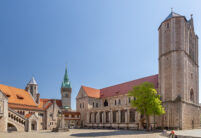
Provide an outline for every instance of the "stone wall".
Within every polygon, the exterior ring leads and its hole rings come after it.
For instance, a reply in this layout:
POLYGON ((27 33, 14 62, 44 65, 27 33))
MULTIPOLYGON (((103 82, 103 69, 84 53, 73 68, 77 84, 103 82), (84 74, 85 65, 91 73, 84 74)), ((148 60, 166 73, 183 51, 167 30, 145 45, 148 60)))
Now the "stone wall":
POLYGON ((190 129, 199 128, 200 126, 200 107, 194 104, 190 103, 183 103, 182 108, 182 129, 190 129))
POLYGON ((163 103, 165 107, 166 113, 161 119, 161 125, 165 127, 172 128, 187 129, 192 128, 192 123, 195 129, 198 127, 199 113, 199 89, 198 56, 198 38, 194 31, 193 21, 192 17, 188 22, 185 17, 182 16, 178 17, 178 16, 169 19, 163 22, 159 28, 159 90, 161 94, 163 103), (195 115, 190 113, 194 113, 195 111, 195 115))
POLYGON ((47 126, 44 128, 49 129, 51 130, 57 126, 57 119, 58 115, 57 117, 59 110, 60 112, 60 109, 57 105, 55 101, 54 102, 46 111, 46 116, 45 114, 46 121, 45 125, 47 126))
POLYGON ((8 112, 8 100, 6 96, 0 91, 0 131, 7 131, 7 126, 8 112))

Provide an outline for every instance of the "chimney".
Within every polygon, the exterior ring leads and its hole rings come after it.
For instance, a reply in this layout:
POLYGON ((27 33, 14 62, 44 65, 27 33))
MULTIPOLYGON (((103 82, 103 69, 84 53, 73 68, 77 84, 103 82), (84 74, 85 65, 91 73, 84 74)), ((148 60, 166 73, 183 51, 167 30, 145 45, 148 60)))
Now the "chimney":
POLYGON ((41 94, 37 93, 36 98, 36 103, 39 104, 40 102, 40 95, 41 94))

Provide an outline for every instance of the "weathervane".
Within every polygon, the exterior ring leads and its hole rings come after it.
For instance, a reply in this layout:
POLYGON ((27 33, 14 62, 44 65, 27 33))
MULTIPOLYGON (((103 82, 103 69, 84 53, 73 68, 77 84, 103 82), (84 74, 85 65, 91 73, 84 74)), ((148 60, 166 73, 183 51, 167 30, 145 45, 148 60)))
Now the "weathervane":
POLYGON ((173 8, 171 8, 171 12, 173 12, 173 8))

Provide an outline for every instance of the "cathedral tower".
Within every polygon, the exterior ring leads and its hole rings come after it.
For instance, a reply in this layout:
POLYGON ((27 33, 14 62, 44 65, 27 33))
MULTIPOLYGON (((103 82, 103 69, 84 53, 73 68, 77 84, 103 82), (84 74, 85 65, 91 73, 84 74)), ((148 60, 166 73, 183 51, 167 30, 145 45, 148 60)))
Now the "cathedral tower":
POLYGON ((39 101, 40 94, 38 92, 38 86, 37 82, 36 82, 34 77, 32 77, 32 78, 27 85, 25 89, 26 91, 30 92, 30 93, 37 104, 38 102, 39 104, 40 99, 39 101))
POLYGON ((62 107, 65 109, 71 109, 71 94, 72 90, 70 82, 68 76, 67 72, 67 68, 66 67, 65 72, 64 79, 61 86, 61 93, 62 103, 62 107))
POLYGON ((158 29, 159 35, 159 89, 164 107, 165 107, 166 113, 163 117, 161 122, 164 127, 173 128, 186 129, 198 127, 199 123, 199 94, 198 83, 199 79, 198 68, 198 36, 195 34, 192 15, 190 20, 188 20, 183 16, 176 13, 172 11, 169 15, 161 24, 158 29))

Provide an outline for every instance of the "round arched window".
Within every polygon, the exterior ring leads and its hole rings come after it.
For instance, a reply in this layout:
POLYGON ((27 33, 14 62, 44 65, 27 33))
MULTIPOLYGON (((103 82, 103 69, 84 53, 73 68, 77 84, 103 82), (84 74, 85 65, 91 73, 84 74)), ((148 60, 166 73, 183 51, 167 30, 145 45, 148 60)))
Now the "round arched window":
POLYGON ((105 99, 104 106, 108 106, 108 101, 106 100, 105 99))

